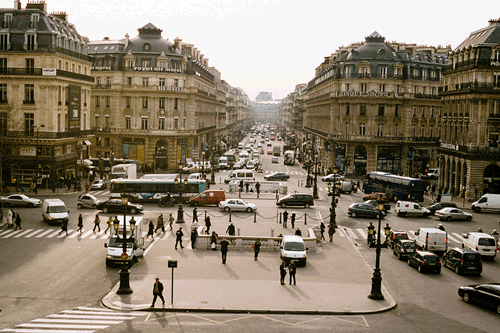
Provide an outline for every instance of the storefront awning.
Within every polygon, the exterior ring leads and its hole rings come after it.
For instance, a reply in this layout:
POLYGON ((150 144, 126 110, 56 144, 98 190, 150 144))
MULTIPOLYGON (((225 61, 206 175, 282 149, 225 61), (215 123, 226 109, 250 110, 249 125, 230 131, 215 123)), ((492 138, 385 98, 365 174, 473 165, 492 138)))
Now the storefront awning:
POLYGON ((90 144, 92 143, 88 140, 84 140, 83 143, 84 144, 88 146, 92 145, 90 144))

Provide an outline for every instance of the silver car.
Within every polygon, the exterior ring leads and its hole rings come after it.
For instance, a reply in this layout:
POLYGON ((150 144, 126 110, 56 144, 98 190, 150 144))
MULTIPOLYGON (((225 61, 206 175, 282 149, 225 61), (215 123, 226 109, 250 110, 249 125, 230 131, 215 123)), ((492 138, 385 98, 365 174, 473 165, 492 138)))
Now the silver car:
POLYGON ((92 208, 96 209, 98 204, 101 202, 94 196, 90 194, 81 194, 78 200, 77 207, 77 208, 81 209, 82 208, 92 208))
POLYGON ((97 190, 106 189, 107 185, 106 181, 102 180, 95 180, 91 185, 91 190, 97 190))
POLYGON ((441 220, 451 221, 452 220, 465 220, 469 221, 472 220, 472 214, 464 212, 460 209, 451 207, 447 207, 442 209, 435 212, 435 215, 441 220))
POLYGON ((219 209, 223 210, 227 212, 232 211, 241 211, 252 212, 256 210, 257 208, 255 204, 246 203, 246 202, 240 199, 230 199, 225 201, 221 201, 219 204, 219 209))
POLYGON ((3 207, 12 207, 16 206, 21 207, 29 207, 29 208, 41 206, 42 203, 40 199, 32 198, 29 197, 23 194, 13 194, 6 197, 1 197, 0 200, 2 204, 3 207))

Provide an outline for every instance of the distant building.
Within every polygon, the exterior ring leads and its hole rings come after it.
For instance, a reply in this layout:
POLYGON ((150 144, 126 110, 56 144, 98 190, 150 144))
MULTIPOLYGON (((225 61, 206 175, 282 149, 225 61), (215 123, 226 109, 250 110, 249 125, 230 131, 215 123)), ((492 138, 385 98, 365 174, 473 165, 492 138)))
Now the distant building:
POLYGON ((256 102, 269 102, 273 101, 272 93, 270 92, 259 92, 255 99, 256 102))

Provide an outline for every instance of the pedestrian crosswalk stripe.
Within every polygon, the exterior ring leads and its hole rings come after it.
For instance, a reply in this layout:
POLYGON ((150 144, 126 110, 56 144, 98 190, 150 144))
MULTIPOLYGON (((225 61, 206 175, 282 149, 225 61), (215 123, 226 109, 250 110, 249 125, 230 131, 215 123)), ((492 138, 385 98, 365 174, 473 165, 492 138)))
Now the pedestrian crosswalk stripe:
POLYGON ((4 235, 5 234, 9 233, 11 230, 6 230, 0 233, 0 237, 4 235))
POLYGON ((348 236, 353 239, 358 239, 357 235, 351 230, 353 229, 348 228, 344 230, 347 231, 348 236))
POLYGON ((10 237, 19 233, 23 231, 21 230, 16 230, 14 231, 9 234, 7 234, 1 238, 10 238, 10 237))
POLYGON ((41 319, 36 319, 31 322, 40 323, 48 323, 46 322, 54 323, 75 324, 95 324, 110 325, 119 324, 123 322, 124 321, 112 320, 94 320, 92 319, 88 320, 78 319, 56 318, 39 318, 41 319))
POLYGON ((346 237, 345 232, 340 228, 339 227, 338 232, 340 237, 346 237))
POLYGON ((454 235, 460 238, 456 238, 452 236, 451 235, 451 234, 448 234, 448 239, 453 241, 457 243, 462 243, 462 237, 458 236, 458 234, 454 233, 452 234, 454 235))
POLYGON ((88 231, 84 233, 79 237, 81 238, 85 238, 94 232, 92 230, 88 230, 88 231))
POLYGON ((36 236, 36 238, 41 238, 52 231, 52 229, 48 229, 50 230, 47 230, 36 236))
POLYGON ((47 238, 51 238, 58 235, 60 231, 59 229, 58 231, 56 231, 46 237, 47 238))
POLYGON ((92 315, 90 311, 88 315, 83 315, 61 314, 52 314, 47 316, 47 318, 56 318, 77 319, 94 319, 107 320, 105 319, 114 320, 129 320, 134 319, 134 317, 128 316, 113 316, 108 314, 110 313, 104 313, 107 315, 102 315, 100 314, 96 315, 92 315))
POLYGON ((105 329, 109 327, 109 325, 79 325, 57 324, 47 324, 39 323, 41 324, 33 323, 23 323, 25 324, 16 325, 16 327, 27 328, 35 328, 56 329, 74 329, 72 330, 81 329, 105 329))
POLYGON ((43 231, 45 229, 38 229, 36 230, 30 234, 25 236, 25 238, 30 238, 37 234, 38 233, 43 231))
POLYGON ((77 330, 79 331, 71 330, 42 330, 30 328, 29 329, 17 328, 15 329, 9 329, 1 330, 0 332, 11 333, 46 333, 50 332, 57 333, 95 333, 95 330, 77 330))
POLYGON ((367 239, 367 235, 364 231, 363 229, 357 229, 358 233, 361 233, 359 234, 363 237, 361 238, 367 239))
POLYGON ((20 233, 15 236, 14 237, 14 238, 18 238, 31 232, 32 231, 34 230, 32 229, 27 229, 20 233))
POLYGON ((68 234, 69 234, 75 230, 72 229, 68 229, 67 231, 67 234, 66 233, 66 232, 64 232, 61 230, 58 232, 61 233, 57 238, 63 238, 69 236, 67 235, 68 234))
POLYGON ((116 313, 115 311, 110 309, 104 308, 100 308, 82 307, 78 307, 75 309, 80 310, 97 311, 101 312, 116 313))
MULTIPOLYGON (((61 313, 68 314, 89 314, 89 311, 77 310, 63 310, 65 311, 61 311, 61 313)), ((144 315, 142 314, 126 312, 112 312, 123 316, 131 316, 144 315)), ((95 311, 91 313, 94 314, 105 315, 109 315, 110 313, 103 311, 95 311)))

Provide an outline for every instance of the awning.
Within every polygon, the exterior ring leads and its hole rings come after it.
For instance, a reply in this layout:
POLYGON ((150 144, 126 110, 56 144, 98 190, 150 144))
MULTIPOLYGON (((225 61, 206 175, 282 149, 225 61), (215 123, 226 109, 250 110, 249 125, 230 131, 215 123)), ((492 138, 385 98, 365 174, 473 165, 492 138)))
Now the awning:
POLYGON ((84 166, 91 166, 93 165, 92 161, 88 159, 84 159, 83 162, 84 166))
POLYGON ((90 144, 92 143, 88 140, 84 140, 83 143, 84 144, 88 146, 92 145, 90 144))

